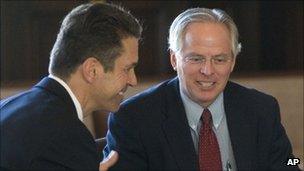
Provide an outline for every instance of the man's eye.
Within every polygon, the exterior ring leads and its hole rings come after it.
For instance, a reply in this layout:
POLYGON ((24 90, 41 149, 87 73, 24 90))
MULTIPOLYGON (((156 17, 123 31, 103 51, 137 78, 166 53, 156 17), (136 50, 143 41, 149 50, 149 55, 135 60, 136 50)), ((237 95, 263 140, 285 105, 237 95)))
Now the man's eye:
POLYGON ((187 58, 189 60, 187 61, 194 62, 200 62, 204 59, 203 58, 197 57, 191 57, 187 58))
POLYGON ((192 58, 192 61, 201 61, 201 59, 199 58, 192 58))
POLYGON ((216 62, 224 62, 226 60, 224 59, 215 59, 216 62))
POLYGON ((224 63, 228 61, 228 59, 226 58, 214 58, 214 61, 218 63, 224 63))
POLYGON ((123 70, 127 73, 130 72, 132 68, 127 68, 123 70))

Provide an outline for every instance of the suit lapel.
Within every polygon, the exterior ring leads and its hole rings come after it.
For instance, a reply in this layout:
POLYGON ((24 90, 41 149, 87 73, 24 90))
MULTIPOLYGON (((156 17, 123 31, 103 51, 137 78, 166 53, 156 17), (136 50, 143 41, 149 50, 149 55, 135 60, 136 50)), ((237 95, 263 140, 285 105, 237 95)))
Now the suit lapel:
POLYGON ((179 84, 176 78, 168 83, 168 91, 165 92, 166 97, 166 104, 164 105, 166 118, 163 123, 162 127, 173 155, 176 161, 177 166, 182 170, 198 170, 198 160, 195 151, 192 139, 187 120, 183 104, 180 97, 179 92, 179 84))
MULTIPOLYGON (((92 166, 92 161, 97 160, 95 161, 98 162, 100 157, 98 155, 96 145, 93 137, 86 126, 78 118, 76 108, 73 102, 71 97, 65 88, 59 83, 51 78, 47 77, 46 77, 34 86, 37 88, 41 88, 48 91, 53 94, 59 97, 62 101, 62 103, 65 103, 64 107, 66 107, 70 112, 65 113, 65 119, 69 119, 70 125, 71 130, 78 132, 80 139, 74 144, 82 144, 87 147, 86 149, 86 153, 90 155, 90 157, 91 157, 95 158, 92 160, 92 158, 88 161, 84 161, 84 163, 86 162, 88 167, 92 166)), ((75 151, 75 155, 77 156, 79 152, 75 151)), ((76 166, 70 166, 73 167, 78 167, 76 166)), ((75 146, 78 147, 80 146, 75 146)))
POLYGON ((70 96, 64 87, 61 85, 56 81, 51 78, 47 77, 44 77, 40 82, 35 85, 36 88, 41 88, 46 90, 54 94, 63 100, 64 103, 66 103, 66 106, 67 108, 68 106, 72 113, 77 113, 76 111, 76 107, 75 107, 73 102, 70 96))
POLYGON ((234 83, 228 82, 228 83, 224 92, 224 102, 227 121, 228 128, 232 145, 234 156, 238 170, 246 170, 252 168, 252 157, 254 154, 254 141, 253 137, 254 137, 252 130, 255 130, 255 124, 253 124, 255 119, 253 117, 247 109, 246 104, 246 99, 242 99, 242 97, 240 97, 240 93, 234 83))

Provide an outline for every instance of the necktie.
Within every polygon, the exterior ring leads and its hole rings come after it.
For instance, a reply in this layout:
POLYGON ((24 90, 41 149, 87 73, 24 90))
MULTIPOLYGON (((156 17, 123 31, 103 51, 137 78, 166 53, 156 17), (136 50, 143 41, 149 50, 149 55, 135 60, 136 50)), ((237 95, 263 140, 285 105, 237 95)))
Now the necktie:
POLYGON ((218 171, 222 170, 222 166, 221 159, 218 142, 214 132, 213 133, 212 126, 212 117, 210 112, 206 107, 203 112, 201 119, 202 121, 202 125, 200 129, 199 144, 199 163, 200 171, 218 171))

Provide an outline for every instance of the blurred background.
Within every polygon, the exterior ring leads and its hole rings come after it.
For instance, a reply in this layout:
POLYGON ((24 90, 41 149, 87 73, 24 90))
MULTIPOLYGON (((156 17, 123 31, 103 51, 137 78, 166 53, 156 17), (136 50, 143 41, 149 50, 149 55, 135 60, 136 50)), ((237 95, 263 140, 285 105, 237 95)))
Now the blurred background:
MULTIPOLYGON (((185 9, 192 7, 198 7, 219 8, 224 10, 233 18, 239 29, 242 46, 242 51, 238 57, 234 73, 232 74, 231 79, 248 87, 253 87, 276 97, 280 103, 282 121, 293 146, 295 155, 300 158, 303 164, 303 60, 303 1, 269 1, 265 2, 257 1, 180 1, 129 1, 104 1, 122 5, 130 10, 133 15, 140 19, 144 26, 143 37, 139 52, 140 59, 136 71, 139 83, 137 87, 129 89, 127 93, 128 97, 164 80, 176 76, 170 65, 167 41, 169 27, 174 18, 185 9)), ((63 17, 74 7, 87 1, 1 1, 1 99, 19 92, 28 89, 42 78, 48 75, 47 71, 50 52, 55 41, 63 17)), ((106 122, 108 113, 96 112, 90 117, 85 119, 86 124, 96 139, 105 136, 107 128, 106 122)))

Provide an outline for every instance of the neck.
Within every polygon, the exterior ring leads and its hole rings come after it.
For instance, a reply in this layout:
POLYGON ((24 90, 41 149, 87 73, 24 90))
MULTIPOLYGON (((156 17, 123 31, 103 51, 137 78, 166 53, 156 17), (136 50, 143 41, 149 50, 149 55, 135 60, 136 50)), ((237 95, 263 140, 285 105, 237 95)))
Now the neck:
POLYGON ((66 81, 66 82, 76 97, 80 104, 82 109, 83 115, 84 118, 90 115, 94 110, 93 104, 90 103, 89 87, 86 82, 82 79, 75 75, 72 75, 69 80, 66 81))

